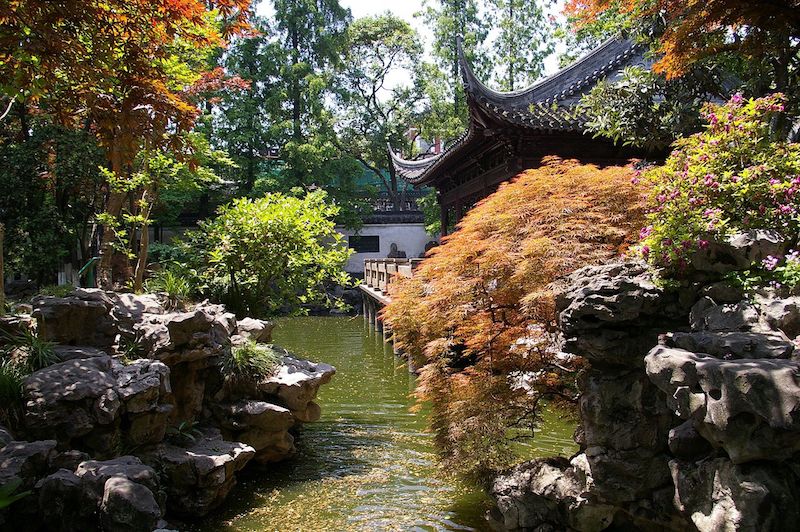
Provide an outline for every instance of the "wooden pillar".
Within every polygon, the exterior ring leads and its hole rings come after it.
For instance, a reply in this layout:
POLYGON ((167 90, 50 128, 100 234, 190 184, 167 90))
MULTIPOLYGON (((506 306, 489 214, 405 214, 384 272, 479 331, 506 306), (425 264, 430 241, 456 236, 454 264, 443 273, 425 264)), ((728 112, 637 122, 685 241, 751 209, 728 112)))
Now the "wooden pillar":
POLYGON ((455 220, 456 224, 460 222, 463 216, 463 204, 462 200, 459 199, 455 207, 455 220))
POLYGON ((440 204, 441 218, 441 236, 445 236, 448 234, 449 218, 449 211, 448 207, 440 204))

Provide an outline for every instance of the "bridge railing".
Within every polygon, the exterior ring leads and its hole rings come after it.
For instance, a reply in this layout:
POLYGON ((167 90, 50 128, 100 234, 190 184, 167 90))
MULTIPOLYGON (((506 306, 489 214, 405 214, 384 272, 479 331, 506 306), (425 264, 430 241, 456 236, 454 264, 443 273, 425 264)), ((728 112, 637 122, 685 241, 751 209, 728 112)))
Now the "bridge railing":
POLYGON ((371 288, 386 293, 387 287, 393 276, 398 275, 405 277, 412 278, 414 270, 423 259, 393 259, 388 258, 384 259, 365 259, 364 274, 364 284, 371 288))

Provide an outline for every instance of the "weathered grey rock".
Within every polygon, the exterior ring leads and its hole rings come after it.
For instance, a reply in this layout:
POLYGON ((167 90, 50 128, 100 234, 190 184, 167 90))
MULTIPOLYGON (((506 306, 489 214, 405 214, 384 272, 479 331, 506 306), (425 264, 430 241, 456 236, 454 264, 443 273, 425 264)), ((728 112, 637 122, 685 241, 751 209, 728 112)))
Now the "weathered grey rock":
POLYGON ((246 339, 261 343, 269 343, 271 340, 272 332, 274 328, 274 324, 271 322, 250 318, 245 318, 242 320, 238 320, 236 328, 238 335, 246 339))
POLYGON ((39 511, 46 530, 56 532, 91 532, 99 530, 99 519, 96 494, 73 472, 66 469, 62 469, 43 479, 39 484, 39 511))
POLYGON ((795 345, 783 335, 778 333, 760 333, 735 331, 731 332, 718 332, 698 331, 700 332, 685 333, 679 332, 667 334, 666 345, 694 352, 704 353, 718 358, 729 359, 748 359, 763 358, 786 359, 790 358, 795 349, 795 345))
POLYGON ((750 359, 725 361, 701 354, 658 346, 646 357, 647 373, 654 384, 667 394, 677 415, 684 419, 692 419, 698 432, 715 447, 724 449, 734 463, 743 463, 755 460, 786 460, 800 449, 800 364, 787 360, 750 359))
POLYGON ((26 402, 24 420, 26 430, 36 437, 52 437, 63 443, 87 435, 98 425, 111 425, 118 417, 120 402, 114 388, 115 381, 111 372, 112 360, 109 356, 71 360, 53 365, 38 371, 26 378, 23 384, 24 398, 26 402))
POLYGON ((13 436, 9 429, 8 429, 0 424, 0 450, 9 443, 14 440, 13 436))
POLYGON ((642 371, 610 371, 591 371, 587 374, 580 399, 581 422, 583 429, 583 440, 586 446, 597 447, 607 447, 619 450, 629 450, 641 447, 660 452, 666 451, 666 436, 672 424, 673 417, 666 405, 666 396, 654 386, 642 371))
POLYGON ((122 477, 112 477, 106 481, 100 509, 102 527, 105 531, 114 532, 138 532, 151 531, 155 529, 162 516, 162 512, 152 492, 143 485, 122 477))
POLYGON ((700 249, 694 253, 691 262, 692 267, 697 271, 721 274, 733 271, 747 269, 751 264, 759 263, 768 256, 781 256, 787 251, 788 245, 777 231, 755 229, 750 231, 734 235, 723 243, 709 238, 709 245, 704 249, 700 249))
POLYGON ((584 532, 591 532, 604 530, 612 523, 616 509, 611 506, 596 502, 585 496, 585 487, 566 459, 539 459, 524 463, 495 479, 489 493, 496 502, 500 514, 499 523, 505 530, 573 530, 584 532))
POLYGON ((296 451, 293 436, 287 431, 296 424, 296 420, 289 409, 264 401, 243 400, 235 403, 210 405, 216 422, 221 428, 225 440, 242 442, 253 447, 256 452, 255 461, 261 463, 273 462, 283 460, 293 455, 296 451))
POLYGON ((161 315, 166 312, 164 306, 157 296, 153 294, 144 294, 140 295, 129 293, 119 293, 113 292, 108 294, 112 305, 111 312, 118 323, 120 330, 130 334, 134 333, 134 325, 143 321, 147 314, 161 315))
POLYGON ((760 323, 759 314, 757 306, 751 302, 746 300, 735 304, 727 304, 717 305, 710 298, 705 297, 692 307, 690 314, 690 320, 693 331, 745 331, 770 332, 769 328, 764 326, 760 323))
POLYGON ((76 470, 81 463, 89 460, 92 458, 87 453, 75 450, 69 450, 57 454, 51 461, 51 466, 53 470, 66 469, 72 472, 76 470))
POLYGON ((708 454, 711 450, 711 445, 699 434, 691 420, 688 420, 683 423, 671 429, 669 433, 668 443, 670 452, 677 457, 685 459, 698 457, 708 454))
POLYGON ((168 402, 170 393, 169 370, 163 363, 149 360, 139 360, 127 366, 105 355, 99 355, 86 358, 74 358, 37 371, 24 380, 23 390, 26 403, 24 418, 26 431, 35 437, 56 438, 63 446, 92 451, 100 456, 112 456, 120 443, 133 446, 163 441, 171 408, 168 402))
POLYGON ((622 505, 649 496, 653 491, 668 485, 670 480, 668 465, 669 457, 666 453, 662 453, 642 447, 629 450, 619 450, 607 447, 590 446, 584 451, 593 477, 595 479, 593 493, 607 501, 622 505))
POLYGON ((197 307, 194 311, 158 315, 146 315, 143 322, 135 324, 134 327, 141 338, 140 342, 148 358, 156 359, 170 366, 180 363, 193 362, 224 354, 230 341, 229 320, 224 314, 212 314, 204 307, 197 307))
POLYGON ((720 281, 711 284, 703 288, 700 293, 701 296, 708 297, 717 304, 732 303, 737 303, 745 298, 745 295, 742 289, 726 281, 720 281))
POLYGON ((209 429, 188 448, 179 447, 168 443, 162 444, 142 453, 142 460, 165 473, 167 497, 167 505, 171 512, 181 516, 202 517, 221 504, 236 483, 235 473, 243 468, 255 455, 255 450, 250 446, 237 442, 225 442, 216 429, 209 429))
POLYGON ((781 331, 790 338, 794 338, 800 335, 800 297, 796 296, 786 297, 778 297, 772 293, 761 294, 756 296, 756 302, 761 313, 761 317, 767 324, 773 328, 781 331))
POLYGON ((3 486, 14 480, 22 481, 20 491, 32 489, 38 479, 46 475, 50 467, 50 463, 57 453, 55 451, 57 442, 53 440, 27 442, 23 441, 12 441, 6 444, 0 452, 0 486, 3 486))
POLYGON ((89 358, 106 357, 107 353, 97 348, 82 346, 66 346, 58 345, 53 348, 55 354, 59 361, 64 362, 74 360, 89 358))
POLYGON ((143 485, 155 493, 159 492, 160 482, 155 470, 138 458, 133 456, 124 456, 104 461, 91 460, 81 463, 74 473, 88 486, 93 490, 99 501, 104 491, 106 482, 112 477, 122 477, 143 485))
POLYGON ((287 352, 282 365, 276 374, 261 381, 258 386, 260 391, 265 394, 277 397, 292 413, 295 418, 302 422, 310 422, 317 421, 320 416, 320 408, 314 401, 320 387, 330 381, 336 371, 334 367, 324 363, 317 363, 289 356, 287 352))
POLYGON ((4 315, 0 317, 0 346, 5 345, 7 337, 16 337, 26 332, 30 332, 34 330, 34 321, 32 317, 28 315, 4 315))
POLYGON ((127 456, 105 461, 86 461, 81 463, 74 473, 64 468, 39 482, 39 497, 43 520, 48 530, 68 532, 102 531, 107 532, 125 531, 136 532, 148 532, 154 529, 163 515, 163 501, 160 497, 160 483, 156 472, 135 457, 127 456))
POLYGON ((701 531, 716 532, 754 531, 761 532, 795 530, 800 518, 797 501, 800 496, 800 481, 798 477, 796 464, 776 465, 765 464, 753 465, 735 465, 723 458, 695 463, 672 461, 670 467, 675 487, 675 507, 701 531))
POLYGON ((63 298, 49 297, 40 297, 33 300, 34 310, 32 316, 36 318, 39 336, 45 340, 67 345, 90 346, 102 349, 111 349, 119 332, 116 319, 111 315, 112 301, 104 291, 93 289, 78 289, 73 295, 63 298))
POLYGON ((634 262, 588 267, 576 271, 565 280, 566 288, 558 295, 556 303, 561 328, 565 338, 565 351, 584 356, 596 364, 628 367, 641 366, 644 355, 657 341, 658 335, 669 329, 669 325, 681 320, 688 311, 682 301, 679 293, 669 293, 655 285, 646 265, 634 262))

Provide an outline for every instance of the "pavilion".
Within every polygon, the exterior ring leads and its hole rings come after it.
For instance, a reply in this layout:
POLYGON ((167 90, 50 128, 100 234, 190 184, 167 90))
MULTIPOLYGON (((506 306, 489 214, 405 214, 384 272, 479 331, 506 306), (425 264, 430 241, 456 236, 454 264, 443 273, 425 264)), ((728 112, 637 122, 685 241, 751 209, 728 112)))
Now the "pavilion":
POLYGON ((586 116, 576 109, 581 97, 603 79, 614 80, 624 67, 636 65, 649 66, 642 47, 627 39, 617 38, 607 41, 571 65, 525 89, 512 92, 496 92, 477 79, 465 58, 460 39, 457 46, 469 113, 469 128, 438 155, 415 160, 405 160, 388 147, 396 173, 417 187, 428 186, 435 188, 441 211, 443 234, 476 202, 492 193, 501 184, 524 170, 537 167, 544 157, 554 155, 602 164, 609 164, 630 158, 633 154, 630 150, 585 132, 586 116))

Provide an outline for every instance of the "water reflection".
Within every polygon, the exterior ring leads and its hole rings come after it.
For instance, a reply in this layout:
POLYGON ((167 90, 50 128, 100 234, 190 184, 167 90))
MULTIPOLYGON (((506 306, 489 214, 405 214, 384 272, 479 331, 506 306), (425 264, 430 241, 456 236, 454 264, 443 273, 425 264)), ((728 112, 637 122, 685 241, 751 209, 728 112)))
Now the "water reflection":
MULTIPOLYGON (((414 378, 379 335, 369 330, 361 318, 311 318, 281 319, 275 332, 275 342, 300 355, 334 364, 338 371, 331 384, 324 387, 320 395, 323 417, 321 422, 305 426, 298 439, 299 454, 294 460, 242 476, 224 511, 202 525, 201 530, 249 531, 448 530, 486 530, 483 516, 489 503, 480 491, 442 480, 435 475, 435 458, 430 435, 426 433, 424 415, 410 413, 414 378)), ((545 453, 572 452, 571 425, 551 416, 547 437, 541 438, 545 453)))

